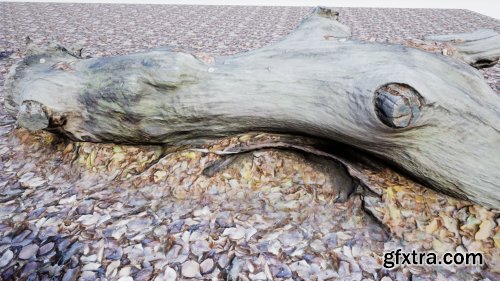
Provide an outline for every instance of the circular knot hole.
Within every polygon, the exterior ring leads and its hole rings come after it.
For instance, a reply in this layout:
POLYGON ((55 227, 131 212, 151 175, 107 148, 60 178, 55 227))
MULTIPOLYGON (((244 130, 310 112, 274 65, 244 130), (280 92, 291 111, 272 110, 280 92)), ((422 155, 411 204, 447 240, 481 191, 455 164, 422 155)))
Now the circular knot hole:
POLYGON ((391 83, 383 86, 376 90, 375 95, 375 107, 377 115, 380 121, 391 128, 406 128, 416 123, 419 118, 421 113, 421 109, 424 104, 424 99, 414 88, 408 85, 399 83, 391 83))

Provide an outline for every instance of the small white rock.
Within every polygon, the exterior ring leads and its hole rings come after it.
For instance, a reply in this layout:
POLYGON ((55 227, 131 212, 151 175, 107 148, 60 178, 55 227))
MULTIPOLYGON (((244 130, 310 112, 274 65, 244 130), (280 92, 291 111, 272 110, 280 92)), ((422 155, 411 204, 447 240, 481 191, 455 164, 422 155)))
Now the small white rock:
POLYGON ((110 263, 107 267, 106 272, 106 276, 109 277, 114 277, 112 276, 116 275, 116 270, 119 266, 120 265, 120 261, 118 260, 119 261, 114 261, 110 263))
POLYGON ((20 259, 27 260, 33 257, 35 257, 37 252, 39 248, 38 245, 34 244, 29 244, 31 245, 24 246, 18 256, 20 259))
POLYGON ((175 270, 170 267, 167 267, 164 272, 164 276, 166 281, 173 281, 177 279, 177 274, 175 270))
POLYGON ((228 181, 230 182, 229 183, 230 187, 235 189, 239 187, 239 184, 237 180, 236 179, 232 179, 228 181))
POLYGON ((3 254, 0 258, 0 268, 5 266, 10 263, 14 255, 12 251, 11 250, 7 250, 7 251, 3 253, 3 254))
POLYGON ((234 240, 238 240, 243 238, 244 236, 245 238, 245 229, 241 227, 238 227, 234 228, 229 228, 225 229, 222 235, 223 236, 229 236, 230 239, 234 240))
POLYGON ((81 222, 82 225, 87 226, 95 225, 98 221, 99 219, 99 215, 97 214, 95 215, 84 215, 80 216, 77 220, 77 222, 81 222))
POLYGON ((221 268, 225 268, 228 263, 228 256, 227 254, 223 254, 219 257, 218 262, 218 263, 221 268))
POLYGON ((181 271, 183 276, 189 278, 199 277, 201 276, 200 271, 200 265, 195 261, 189 260, 182 264, 182 268, 181 271))
POLYGON ((26 187, 32 188, 36 188, 40 186, 41 186, 46 183, 46 182, 47 181, 40 177, 35 177, 25 182, 24 185, 22 183, 20 184, 26 187))
POLYGON ((350 275, 351 273, 349 263, 345 261, 341 261, 340 260, 338 273, 341 278, 344 278, 350 275))
POLYGON ((154 182, 157 183, 165 179, 167 176, 168 175, 166 171, 160 170, 159 170, 154 173, 154 182))
POLYGON ((98 263, 89 263, 85 265, 84 265, 82 269, 82 271, 97 271, 100 267, 101 265, 98 263))
POLYGON ((212 259, 210 258, 209 258, 205 260, 200 264, 201 273, 204 274, 209 273, 214 267, 214 263, 212 259))
POLYGON ((268 246, 268 252, 269 252, 277 256, 279 254, 281 247, 281 242, 280 244, 279 240, 275 240, 271 242, 270 242, 268 246))
POLYGON ((64 198, 59 200, 59 204, 61 205, 66 204, 70 204, 76 202, 76 195, 72 195, 72 196, 64 198))
POLYGON ((206 252, 210 251, 210 244, 205 240, 198 240, 191 244, 191 251, 194 255, 199 256, 206 252))
POLYGON ((125 276, 129 276, 131 271, 131 267, 129 266, 125 266, 127 267, 123 267, 122 270, 121 268, 118 274, 121 277, 125 276))
POLYGON ((253 228, 255 227, 251 227, 246 230, 245 238, 247 242, 248 241, 249 241, 254 234, 257 233, 257 229, 253 228))
POLYGON ((479 227, 479 231, 476 232, 475 236, 475 240, 484 240, 492 236, 491 234, 494 228, 495 228, 494 223, 488 220, 486 220, 482 222, 479 227))
POLYGON ((319 252, 324 252, 326 249, 322 241, 318 239, 314 239, 310 244, 310 246, 314 251, 319 252))
POLYGON ((249 276, 250 280, 254 281, 254 280, 258 281, 256 280, 267 280, 267 277, 265 273, 264 272, 260 272, 256 274, 249 274, 249 276))
POLYGON ((97 275, 96 272, 90 271, 82 271, 78 280, 95 280, 97 279, 97 275))
POLYGON ((84 263, 86 263, 95 262, 97 260, 97 256, 95 255, 91 255, 89 256, 83 256, 79 259, 84 263))
POLYGON ((204 208, 196 210, 193 213, 193 215, 197 217, 206 216, 210 215, 210 210, 208 206, 205 206, 204 208))
POLYGON ((6 154, 9 150, 10 152, 10 149, 6 147, 2 148, 0 151, 0 155, 6 154))

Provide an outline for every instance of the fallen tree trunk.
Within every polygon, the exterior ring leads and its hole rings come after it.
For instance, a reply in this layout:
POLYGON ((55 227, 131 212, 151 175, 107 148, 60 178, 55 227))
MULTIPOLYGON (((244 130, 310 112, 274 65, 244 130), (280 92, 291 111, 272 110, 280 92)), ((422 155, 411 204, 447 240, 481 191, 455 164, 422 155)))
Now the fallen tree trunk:
POLYGON ((492 29, 484 29, 469 33, 461 33, 445 35, 437 35, 427 36, 424 40, 435 42, 443 42, 450 46, 449 50, 450 54, 445 54, 464 61, 474 67, 479 69, 493 66, 498 63, 500 56, 500 35, 492 29))
POLYGON ((42 129, 63 134, 74 140, 98 142, 191 144, 204 139, 251 131, 263 131, 302 135, 341 142, 372 153, 395 164, 423 182, 437 189, 490 206, 498 206, 500 202, 500 100, 476 70, 452 59, 397 45, 367 43, 351 40, 349 29, 336 21, 337 14, 329 9, 319 8, 293 32, 280 42, 246 53, 204 61, 172 47, 123 56, 83 59, 76 52, 57 46, 43 52, 30 44, 28 57, 11 69, 6 85, 6 108, 18 121, 19 125, 32 130, 42 129))

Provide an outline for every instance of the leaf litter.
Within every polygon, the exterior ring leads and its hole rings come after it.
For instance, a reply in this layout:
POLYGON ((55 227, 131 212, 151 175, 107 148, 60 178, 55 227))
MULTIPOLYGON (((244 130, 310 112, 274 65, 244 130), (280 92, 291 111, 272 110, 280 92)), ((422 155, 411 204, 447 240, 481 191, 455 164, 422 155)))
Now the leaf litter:
POLYGON ((170 278, 265 280, 308 279, 377 280, 385 276, 393 280, 432 280, 443 278, 454 280, 488 278, 492 280, 498 277, 500 227, 498 211, 446 196, 423 187, 387 168, 376 170, 366 168, 360 172, 365 175, 364 182, 375 191, 369 194, 352 194, 344 202, 334 201, 341 188, 332 185, 329 174, 298 152, 272 149, 263 149, 245 153, 211 176, 205 176, 202 171, 225 156, 210 152, 228 150, 253 141, 269 142, 272 135, 253 135, 228 137, 199 150, 183 150, 169 154, 160 146, 120 146, 108 144, 73 143, 44 132, 33 134, 21 129, 13 129, 6 143, 0 144, 0 149, 9 148, 8 152, 2 155, 1 199, 16 193, 0 206, 0 261, 2 278, 8 279, 13 276, 46 278, 79 276, 83 281, 104 278, 115 280, 166 280, 170 278), (452 267, 405 265, 392 272, 382 267, 383 252, 398 248, 423 251, 482 251, 485 256, 485 265, 469 267, 460 266, 452 267))

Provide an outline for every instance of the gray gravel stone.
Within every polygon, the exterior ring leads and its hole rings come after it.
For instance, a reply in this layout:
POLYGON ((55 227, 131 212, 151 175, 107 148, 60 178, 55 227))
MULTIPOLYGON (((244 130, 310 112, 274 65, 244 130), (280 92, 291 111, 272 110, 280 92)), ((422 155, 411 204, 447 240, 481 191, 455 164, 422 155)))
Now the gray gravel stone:
POLYGON ((21 259, 28 260, 36 257, 36 254, 39 248, 39 246, 35 244, 31 244, 23 247, 18 256, 21 259))
POLYGON ((0 268, 4 267, 9 264, 12 259, 14 255, 12 251, 10 250, 8 250, 4 252, 0 258, 0 268))

